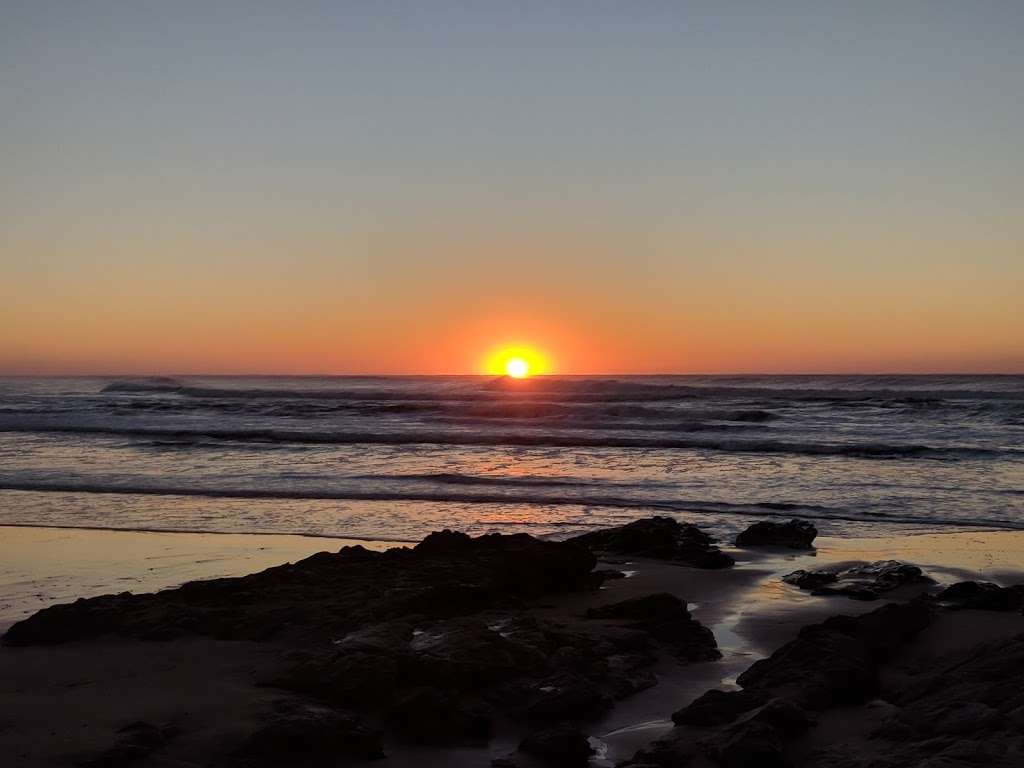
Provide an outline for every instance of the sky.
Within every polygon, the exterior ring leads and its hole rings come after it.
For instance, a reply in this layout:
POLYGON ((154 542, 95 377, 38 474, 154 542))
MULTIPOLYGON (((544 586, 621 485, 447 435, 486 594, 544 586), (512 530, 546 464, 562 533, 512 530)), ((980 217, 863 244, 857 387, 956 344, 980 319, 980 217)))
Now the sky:
POLYGON ((1024 3, 1014 0, 606 2, 465 0, 341 2, 68 2, 0 0, 0 374, 398 374, 477 373, 504 346, 535 350, 551 373, 882 373, 1024 371, 1024 3))

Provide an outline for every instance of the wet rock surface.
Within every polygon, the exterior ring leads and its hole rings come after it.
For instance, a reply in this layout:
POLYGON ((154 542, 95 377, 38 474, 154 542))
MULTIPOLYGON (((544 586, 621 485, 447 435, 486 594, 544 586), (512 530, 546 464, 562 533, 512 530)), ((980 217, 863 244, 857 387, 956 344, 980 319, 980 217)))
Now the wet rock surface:
POLYGON ((883 594, 908 584, 933 584, 933 580, 923 574, 920 568, 893 560, 886 560, 839 570, 828 570, 814 571, 798 570, 784 576, 783 581, 809 591, 815 595, 839 595, 861 600, 876 600, 883 594))
POLYGON ((1024 609, 1024 585, 1016 585, 1003 587, 987 582, 966 581, 954 584, 935 595, 935 599, 954 609, 967 609, 1001 611, 1024 609))
POLYGON ((736 537, 735 546, 740 547, 763 546, 775 546, 807 550, 813 549, 813 542, 818 532, 814 525, 806 521, 794 519, 787 522, 764 521, 752 524, 736 537))
POLYGON ((825 749, 808 756, 802 763, 813 768, 899 768, 903 766, 938 766, 953 768, 984 765, 1002 768, 1024 765, 1024 635, 1018 635, 950 654, 903 686, 882 692, 891 706, 891 715, 869 735, 871 754, 848 749, 825 749))
MULTIPOLYGON (((354 546, 240 578, 195 582, 159 593, 111 595, 48 608, 11 628, 3 640, 11 646, 50 645, 111 635, 157 642, 193 635, 266 642, 286 661, 254 682, 277 705, 248 737, 224 748, 222 763, 243 768, 288 764, 292 761, 363 760, 383 755, 385 740, 427 745, 484 744, 498 722, 542 729, 520 749, 522 760, 586 762, 576 728, 605 714, 616 702, 658 683, 650 668, 664 650, 687 662, 718 659, 713 633, 691 618, 684 601, 665 593, 599 607, 588 620, 581 609, 570 625, 537 617, 529 600, 560 592, 590 592, 602 582, 593 552, 577 544, 539 541, 527 535, 470 537, 447 531, 430 535, 415 548, 373 552, 354 546)), ((101 768, 144 756, 157 747, 124 742, 91 765, 101 768)), ((692 543, 705 539, 673 522, 670 528, 692 543)))
POLYGON ((815 713, 840 707, 862 705, 880 692, 879 666, 911 641, 931 622, 929 604, 921 600, 902 604, 891 604, 859 617, 838 616, 800 630, 797 637, 767 658, 756 662, 736 679, 742 690, 730 692, 709 691, 671 717, 677 727, 664 738, 639 751, 626 765, 683 766, 699 751, 716 764, 730 768, 753 765, 787 766, 786 747, 814 725, 815 713))
POLYGON ((228 640, 300 639, 339 636, 373 623, 410 615, 435 618, 463 615, 499 606, 517 606, 525 598, 591 588, 601 581, 592 572, 597 560, 587 549, 567 543, 541 541, 525 534, 484 536, 474 539, 462 533, 446 531, 431 534, 415 547, 376 552, 357 546, 344 548, 336 553, 321 552, 294 564, 286 564, 244 577, 191 582, 176 589, 141 595, 125 593, 80 600, 48 608, 13 626, 3 637, 4 644, 18 646, 53 644, 108 634, 163 641, 186 634, 205 635, 228 640))
POLYGON ((691 617, 685 602, 672 594, 661 593, 628 600, 588 610, 587 617, 593 619, 619 619, 627 628, 641 630, 666 644, 674 655, 683 660, 692 661, 712 661, 721 657, 713 633, 691 617))
POLYGON ((83 768, 121 768, 144 760, 178 735, 178 728, 166 725, 160 726, 142 721, 136 721, 118 729, 115 743, 110 747, 96 754, 79 758, 75 763, 83 768))
POLYGON ((264 725, 254 732, 240 748, 233 752, 225 762, 233 768, 257 768, 315 760, 332 760, 340 758, 371 759, 384 757, 380 733, 362 726, 354 718, 329 708, 294 702, 282 702, 264 725))
POLYGON ((572 538, 568 541, 599 552, 655 558, 675 561, 698 568, 713 569, 728 567, 734 564, 733 558, 715 546, 711 537, 693 525, 679 522, 672 518, 657 516, 638 520, 623 526, 596 531, 572 538))

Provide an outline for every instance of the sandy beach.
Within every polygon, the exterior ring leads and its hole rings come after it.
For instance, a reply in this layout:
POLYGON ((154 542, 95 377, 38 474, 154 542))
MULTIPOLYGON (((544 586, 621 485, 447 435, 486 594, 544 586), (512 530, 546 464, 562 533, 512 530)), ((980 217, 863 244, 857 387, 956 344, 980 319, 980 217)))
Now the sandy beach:
MULTIPOLYGON (((796 636, 798 629, 837 614, 858 615, 921 591, 919 585, 906 586, 877 601, 858 601, 839 596, 814 596, 780 580, 795 569, 820 569, 891 558, 917 565, 936 582, 929 591, 967 579, 1021 584, 1024 535, 979 532, 905 537, 899 540, 818 538, 815 550, 795 551, 776 547, 722 548, 737 561, 732 568, 706 570, 654 559, 605 556, 597 567, 620 569, 627 577, 604 581, 600 589, 547 595, 527 602, 535 619, 582 632, 592 628, 587 609, 664 592, 685 600, 694 619, 712 631, 722 656, 717 662, 683 663, 662 649, 650 669, 659 682, 626 697, 583 728, 598 751, 590 763, 607 766, 629 759, 640 748, 674 730, 671 715, 709 689, 736 690, 739 674, 796 636)), ((177 736, 136 764, 143 766, 200 766, 256 729, 269 708, 282 699, 282 691, 256 684, 275 679, 298 653, 280 642, 222 641, 200 636, 181 636, 168 643, 101 635, 48 647, 0 647, 0 751, 24 768, 67 765, 108 748, 116 731, 133 722, 172 724, 177 736)), ((354 543, 274 536, 211 536, 8 528, 2 542, 6 601, 4 615, 8 625, 31 611, 33 597, 46 604, 118 590, 148 591, 195 579, 238 575, 354 543)), ((522 726, 500 718, 488 743, 436 747, 385 739, 386 764, 401 767, 419 765, 484 766, 513 752, 524 733, 522 726)), ((925 656, 1024 631, 1021 614, 968 611, 942 617, 922 635, 917 653, 925 656)), ((815 737, 820 743, 834 727, 827 718, 815 737)), ((383 550, 390 544, 360 542, 369 549, 383 550)))

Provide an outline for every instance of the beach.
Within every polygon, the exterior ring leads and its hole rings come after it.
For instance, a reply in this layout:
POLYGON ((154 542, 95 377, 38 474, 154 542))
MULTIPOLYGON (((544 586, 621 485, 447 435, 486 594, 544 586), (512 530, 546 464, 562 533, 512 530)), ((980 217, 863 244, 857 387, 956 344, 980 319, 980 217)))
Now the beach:
MULTIPOLYGON (((736 565, 704 570, 658 559, 603 555, 596 568, 618 569, 628 576, 605 581, 598 589, 558 591, 528 600, 525 607, 534 619, 574 630, 592 630, 587 609, 664 592, 684 600, 694 620, 713 632, 721 659, 683 662, 658 645, 655 659, 644 671, 655 676, 658 684, 642 686, 581 726, 598 750, 592 765, 615 765, 651 742, 674 732, 671 715, 710 689, 737 690, 736 679, 756 661, 770 655, 805 627, 837 614, 862 615, 893 598, 907 599, 922 591, 921 585, 907 585, 877 601, 852 600, 841 596, 814 596, 780 580, 795 569, 819 569, 890 559, 917 565, 937 583, 924 586, 933 593, 952 583, 974 578, 1006 585, 1023 582, 1024 537, 1014 532, 974 532, 901 537, 897 540, 817 538, 814 550, 722 547, 736 565)), ((271 637, 263 641, 212 639, 201 632, 153 642, 102 633, 56 645, 0 648, 4 727, 0 729, 0 749, 23 766, 56 766, 109 748, 119 729, 133 722, 170 724, 181 733, 145 757, 141 765, 204 765, 255 730, 275 701, 293 698, 265 682, 281 675, 298 650, 271 637)), ((239 575, 354 543, 273 536, 215 536, 5 528, 0 551, 4 555, 6 590, 17 585, 22 597, 5 604, 7 623, 29 612, 34 589, 45 604, 66 601, 77 587, 80 597, 124 591, 143 592, 196 579, 239 575)), ((387 765, 486 765, 511 753, 530 727, 499 717, 488 739, 437 746, 384 736, 387 765)), ((968 611, 944 616, 922 635, 920 655, 1024 632, 1021 613, 968 611)), ((367 548, 380 551, 391 545, 372 541, 367 548)))

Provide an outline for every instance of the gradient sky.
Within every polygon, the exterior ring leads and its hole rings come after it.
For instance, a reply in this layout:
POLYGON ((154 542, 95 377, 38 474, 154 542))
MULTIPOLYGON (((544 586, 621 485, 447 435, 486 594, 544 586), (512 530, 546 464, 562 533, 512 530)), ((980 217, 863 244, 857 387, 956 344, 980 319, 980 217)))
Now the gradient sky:
POLYGON ((1024 372, 1024 1, 706 2, 420 2, 54 2, 0 2, 0 373, 474 373, 497 345, 534 345, 562 373, 833 372, 1024 372))

